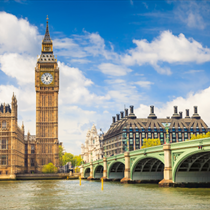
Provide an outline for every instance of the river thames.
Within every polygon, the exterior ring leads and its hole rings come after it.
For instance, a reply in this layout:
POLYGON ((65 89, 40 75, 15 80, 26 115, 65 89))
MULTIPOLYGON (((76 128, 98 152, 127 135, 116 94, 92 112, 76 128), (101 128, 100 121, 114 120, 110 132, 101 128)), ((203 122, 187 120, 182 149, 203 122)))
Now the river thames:
POLYGON ((0 181, 0 209, 59 209, 128 209, 210 209, 210 189, 194 188, 161 188, 154 184, 121 184, 117 182, 104 182, 104 191, 101 191, 101 183, 96 181, 90 181, 82 180, 82 185, 79 187, 79 180, 52 180, 48 181, 0 181))

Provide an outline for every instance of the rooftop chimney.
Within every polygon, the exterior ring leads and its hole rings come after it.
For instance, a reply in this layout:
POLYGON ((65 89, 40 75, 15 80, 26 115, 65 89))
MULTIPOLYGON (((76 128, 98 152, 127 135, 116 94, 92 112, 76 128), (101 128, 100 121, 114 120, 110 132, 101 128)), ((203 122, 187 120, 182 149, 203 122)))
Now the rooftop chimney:
POLYGON ((124 112, 122 111, 120 112, 121 118, 122 120, 124 117, 124 112))
POLYGON ((125 109, 125 117, 129 116, 128 115, 128 109, 125 109))
POLYGON ((152 119, 156 119, 157 118, 155 114, 154 113, 154 106, 150 106, 150 113, 148 117, 148 118, 152 119))
POLYGON ((112 118, 113 123, 115 123, 115 119, 116 119, 114 115, 112 118))
POLYGON ((116 114, 117 120, 118 122, 120 119, 120 114, 116 114))
POLYGON ((200 117, 198 113, 198 107, 196 106, 194 106, 194 113, 192 117, 192 118, 199 119, 200 119, 200 117))
POLYGON ((130 106, 130 114, 133 114, 133 107, 135 106, 130 106))
POLYGON ((180 118, 184 117, 182 116, 182 112, 179 112, 180 118))
POLYGON ((178 118, 176 119, 180 118, 180 115, 178 113, 178 107, 176 106, 174 106, 174 115, 173 113, 172 118, 178 118))
POLYGON ((130 113, 128 117, 134 119, 136 118, 135 114, 133 113, 134 111, 133 112, 134 106, 131 105, 130 108, 130 113))
POLYGON ((189 109, 186 109, 186 117, 184 118, 190 118, 189 113, 189 109))

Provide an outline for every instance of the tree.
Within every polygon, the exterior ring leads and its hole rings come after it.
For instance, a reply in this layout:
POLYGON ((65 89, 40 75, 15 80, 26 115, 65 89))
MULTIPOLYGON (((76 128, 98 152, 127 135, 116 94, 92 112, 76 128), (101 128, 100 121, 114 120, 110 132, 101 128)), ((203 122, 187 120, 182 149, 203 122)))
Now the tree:
POLYGON ((160 139, 144 139, 143 142, 143 146, 140 148, 146 148, 156 146, 161 145, 160 139))
POLYGON ((80 166, 81 165, 83 160, 82 159, 80 155, 78 156, 74 156, 75 162, 75 166, 80 166))
POLYGON ((42 172, 45 173, 56 173, 58 171, 57 167, 54 166, 53 163, 49 163, 45 165, 44 165, 42 169, 42 172))
POLYGON ((62 157, 62 162, 64 166, 67 162, 71 162, 72 166, 74 162, 74 155, 70 153, 64 153, 64 155, 62 157))
POLYGON ((63 158, 62 158, 64 154, 64 149, 60 144, 59 147, 59 165, 62 166, 66 164, 63 164, 63 158))

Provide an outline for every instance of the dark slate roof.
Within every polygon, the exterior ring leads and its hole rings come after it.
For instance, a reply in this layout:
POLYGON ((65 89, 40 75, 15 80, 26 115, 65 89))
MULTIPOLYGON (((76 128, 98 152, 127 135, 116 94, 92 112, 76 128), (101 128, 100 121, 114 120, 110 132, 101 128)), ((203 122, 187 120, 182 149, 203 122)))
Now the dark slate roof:
POLYGON ((48 19, 47 22, 45 35, 43 41, 43 43, 51 43, 51 40, 48 27, 48 19))
POLYGON ((200 118, 158 118, 154 119, 148 118, 130 118, 129 116, 119 120, 114 123, 112 123, 108 131, 104 134, 104 139, 107 139, 123 132, 123 128, 127 130, 131 128, 134 129, 138 128, 141 132, 142 127, 144 129, 152 128, 151 129, 157 128, 155 129, 161 129, 159 128, 165 129, 165 123, 166 123, 170 124, 169 129, 175 128, 176 129, 180 128, 181 129, 187 128, 188 129, 192 128, 194 129, 198 128, 200 129, 205 128, 203 129, 208 129, 208 127, 204 121, 200 118))

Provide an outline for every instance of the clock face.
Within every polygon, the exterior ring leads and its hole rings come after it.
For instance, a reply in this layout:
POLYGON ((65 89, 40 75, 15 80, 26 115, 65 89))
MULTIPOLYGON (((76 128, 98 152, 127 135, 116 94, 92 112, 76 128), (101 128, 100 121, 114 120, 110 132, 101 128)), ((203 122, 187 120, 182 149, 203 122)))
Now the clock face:
POLYGON ((49 73, 45 73, 41 76, 41 80, 43 84, 47 85, 51 84, 53 80, 53 76, 49 73))

